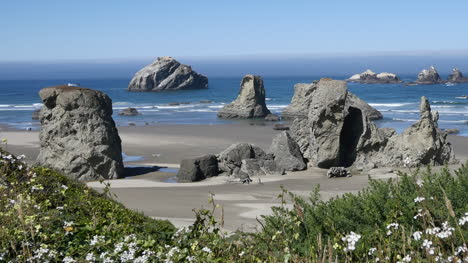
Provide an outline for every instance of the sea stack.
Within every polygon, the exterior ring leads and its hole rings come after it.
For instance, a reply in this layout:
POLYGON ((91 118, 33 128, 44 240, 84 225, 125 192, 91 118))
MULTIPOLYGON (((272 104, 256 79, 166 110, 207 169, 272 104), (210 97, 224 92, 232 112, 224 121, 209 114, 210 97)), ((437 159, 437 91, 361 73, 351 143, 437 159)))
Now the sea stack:
POLYGON ((432 66, 428 69, 424 69, 418 74, 418 78, 416 82, 418 84, 435 84, 442 83, 443 81, 437 71, 434 66, 432 66))
MULTIPOLYGON (((315 82, 310 84, 299 83, 294 85, 294 94, 290 104, 283 110, 282 114, 282 118, 291 120, 297 118, 307 118, 311 102, 318 85, 319 83, 315 82)), ((348 92, 347 103, 354 107, 359 108, 369 119, 374 120, 382 119, 383 115, 377 110, 372 107, 367 103, 352 93, 348 92)))
POLYGON ((368 84, 383 84, 400 83, 402 82, 399 77, 395 74, 393 73, 383 72, 378 74, 369 69, 364 72, 359 74, 354 75, 345 81, 354 82, 356 82, 368 84))
POLYGON ((452 72, 453 73, 449 75, 447 80, 448 82, 457 83, 463 83, 468 82, 468 78, 465 78, 462 73, 458 68, 453 68, 452 72))
POLYGON ((263 118, 267 116, 270 112, 267 107, 265 101, 265 91, 264 87, 263 80, 260 76, 248 75, 243 77, 240 86, 240 90, 237 98, 231 103, 223 107, 218 113, 218 117, 223 118, 263 118))
POLYGON ((208 78, 205 76, 197 73, 189 66, 180 63, 171 57, 158 57, 156 61, 137 72, 130 82, 128 89, 130 91, 151 91, 155 92, 159 91, 176 90, 199 89, 204 89, 208 88, 208 78))
POLYGON ((112 116, 112 101, 107 95, 99 91, 77 87, 71 87, 63 85, 41 89, 39 94, 44 106, 40 113, 41 128, 39 136, 40 142, 40 152, 37 158, 37 164, 55 169, 72 178, 82 181, 119 178, 123 176, 123 167, 121 147, 121 141, 112 116))

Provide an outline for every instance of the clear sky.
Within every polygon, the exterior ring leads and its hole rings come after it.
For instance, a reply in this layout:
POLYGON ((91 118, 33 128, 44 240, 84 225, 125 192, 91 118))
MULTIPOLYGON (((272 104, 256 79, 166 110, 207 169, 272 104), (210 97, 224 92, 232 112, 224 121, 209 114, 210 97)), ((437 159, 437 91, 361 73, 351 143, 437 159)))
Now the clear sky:
POLYGON ((281 1, 269 0, 167 0, 163 1, 153 0, 77 0, 73 1, 63 0, 15 0, 0 2, 0 61, 25 61, 91 59, 126 59, 154 57, 168 55, 178 57, 234 56, 241 55, 277 56, 311 54, 360 54, 386 52, 455 51, 468 50, 468 0, 439 1, 425 0, 386 1, 370 0, 315 0, 302 1, 298 0, 281 1))

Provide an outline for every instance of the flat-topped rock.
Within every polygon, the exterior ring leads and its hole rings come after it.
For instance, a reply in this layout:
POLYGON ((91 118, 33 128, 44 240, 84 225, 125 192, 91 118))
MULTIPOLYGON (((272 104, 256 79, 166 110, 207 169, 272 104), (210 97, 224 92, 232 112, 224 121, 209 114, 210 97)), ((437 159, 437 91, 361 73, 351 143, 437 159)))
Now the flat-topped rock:
POLYGON ((263 118, 271 113, 268 109, 265 102, 265 91, 264 87, 263 80, 260 76, 246 75, 242 80, 240 86, 240 90, 237 98, 231 103, 223 107, 218 113, 218 117, 223 118, 263 118))
POLYGON ((385 84, 396 83, 400 83, 402 82, 400 78, 395 74, 393 73, 383 72, 378 74, 369 69, 359 74, 352 75, 349 79, 345 80, 351 82, 356 82, 368 84, 385 84))
POLYGON ((415 83, 420 84, 434 84, 443 83, 443 81, 437 71, 434 66, 432 66, 428 69, 423 69, 418 75, 418 77, 415 83))
POLYGON ((129 91, 159 91, 174 90, 197 89, 204 89, 208 88, 208 78, 205 76, 197 73, 189 66, 180 63, 171 57, 160 57, 151 64, 146 66, 135 74, 135 75, 130 82, 128 88, 129 91))
POLYGON ((118 113, 120 114, 118 115, 125 116, 136 116, 140 113, 137 110, 137 109, 129 107, 129 108, 124 109, 118 113))
POLYGON ((123 176, 123 167, 121 147, 121 141, 112 118, 112 101, 107 95, 99 91, 77 87, 63 86, 43 88, 39 93, 44 105, 40 113, 41 128, 39 136, 40 142, 40 152, 37 158, 38 164, 58 170, 65 175, 81 181, 119 178, 123 176))

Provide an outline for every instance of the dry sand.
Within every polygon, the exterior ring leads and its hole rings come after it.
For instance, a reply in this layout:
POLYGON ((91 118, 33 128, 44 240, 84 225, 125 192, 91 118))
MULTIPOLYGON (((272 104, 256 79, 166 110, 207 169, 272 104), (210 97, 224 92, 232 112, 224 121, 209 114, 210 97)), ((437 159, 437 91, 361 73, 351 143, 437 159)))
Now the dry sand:
MULTIPOLYGON (((356 192, 368 185, 368 174, 356 174, 350 178, 326 179, 326 170, 315 168, 282 176, 269 176, 257 178, 249 185, 230 181, 225 177, 212 178, 202 182, 178 184, 164 182, 173 177, 173 173, 151 167, 126 169, 132 177, 111 181, 111 191, 117 195, 117 199, 129 208, 140 211, 151 217, 171 220, 176 226, 186 226, 193 222, 194 214, 193 209, 212 207, 209 203, 210 195, 214 194, 215 201, 221 205, 222 209, 218 209, 217 215, 220 219, 223 210, 224 227, 229 230, 241 229, 251 231, 259 226, 257 220, 263 215, 271 213, 271 206, 280 205, 278 197, 282 186, 291 191, 302 196, 308 196, 316 186, 320 184, 322 198, 326 199, 349 192, 356 192)), ((271 124, 254 126, 246 124, 233 124, 231 125, 174 125, 118 127, 123 144, 123 150, 127 155, 142 156, 143 160, 129 162, 125 165, 141 166, 146 165, 164 167, 177 167, 181 159, 200 156, 209 153, 219 153, 233 143, 240 142, 253 143, 267 149, 272 138, 279 131, 274 131, 271 124)), ((39 151, 38 132, 9 130, 4 127, 0 137, 8 140, 7 149, 15 154, 26 154, 28 162, 33 162, 39 151)), ((468 137, 449 136, 458 159, 468 160, 468 137)), ((389 173, 389 168, 371 170, 370 177, 380 179, 396 177, 395 173, 389 173)), ((100 190, 104 186, 97 182, 89 182, 89 186, 100 190)))

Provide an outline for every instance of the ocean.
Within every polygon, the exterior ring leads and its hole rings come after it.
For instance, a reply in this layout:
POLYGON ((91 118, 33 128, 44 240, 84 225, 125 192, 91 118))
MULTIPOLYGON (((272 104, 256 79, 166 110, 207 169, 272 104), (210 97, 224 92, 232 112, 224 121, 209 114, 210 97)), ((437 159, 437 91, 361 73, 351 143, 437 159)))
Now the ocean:
MULTIPOLYGON (((201 90, 175 91, 154 93, 150 92, 140 93, 126 91, 130 79, 27 80, 0 80, 0 123, 18 129, 39 129, 40 123, 31 119, 32 112, 42 106, 38 93, 41 88, 68 83, 78 83, 83 87, 100 90, 109 95, 113 102, 114 116, 117 125, 127 126, 131 123, 138 125, 181 124, 198 124, 213 125, 229 123, 235 123, 237 120, 225 120, 216 118, 216 114, 219 109, 236 98, 239 88, 241 78, 227 77, 209 78, 209 89, 201 90), (131 117, 119 116, 118 111, 128 107, 134 107, 142 114, 131 117), (207 100, 213 103, 199 103, 207 100), (181 103, 178 105, 169 105, 169 103, 181 103)), ((349 90, 383 113, 384 119, 376 122, 379 127, 391 127, 400 132, 419 119, 419 102, 421 96, 426 96, 430 101, 432 109, 438 111, 440 115, 439 125, 442 129, 453 128, 460 129, 460 136, 468 136, 468 100, 460 97, 468 94, 468 83, 449 85, 443 84, 433 85, 406 86, 402 84, 368 84, 348 83, 349 90)), ((321 78, 317 76, 306 76, 304 77, 264 77, 268 108, 274 113, 280 113, 289 104, 294 92, 294 83, 310 83, 321 78)), ((404 81, 413 81, 416 76, 402 76, 404 81)), ((344 79, 350 76, 330 76, 335 79, 344 79)))

